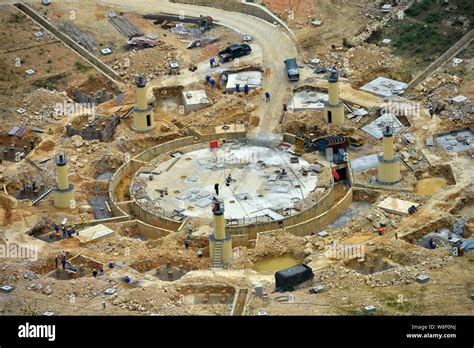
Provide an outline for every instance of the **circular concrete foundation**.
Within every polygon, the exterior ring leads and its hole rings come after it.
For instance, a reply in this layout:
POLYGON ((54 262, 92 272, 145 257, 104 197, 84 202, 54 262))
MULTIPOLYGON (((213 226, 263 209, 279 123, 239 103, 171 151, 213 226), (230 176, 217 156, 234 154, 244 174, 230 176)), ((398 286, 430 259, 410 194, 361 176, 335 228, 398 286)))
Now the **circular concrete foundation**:
POLYGON ((235 142, 225 144, 220 148, 212 149, 206 143, 199 149, 184 149, 172 156, 160 157, 136 173, 132 181, 131 190, 132 195, 143 208, 158 215, 173 218, 179 215, 212 221, 211 204, 213 197, 217 195, 215 184, 219 185, 218 196, 225 203, 225 216, 227 220, 234 219, 240 224, 279 220, 304 210, 303 201, 315 190, 317 182, 316 173, 310 170, 310 164, 301 158, 296 158, 287 151, 235 142))

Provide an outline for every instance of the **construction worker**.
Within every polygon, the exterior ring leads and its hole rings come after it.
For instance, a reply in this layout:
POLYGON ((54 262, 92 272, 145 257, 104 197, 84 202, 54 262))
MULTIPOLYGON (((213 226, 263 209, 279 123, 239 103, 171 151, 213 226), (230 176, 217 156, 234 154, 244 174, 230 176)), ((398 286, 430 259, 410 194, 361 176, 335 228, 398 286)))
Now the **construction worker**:
POLYGON ((98 273, 96 269, 94 269, 92 273, 92 275, 95 279, 96 278, 98 273))
POLYGON ((82 229, 84 229, 85 225, 85 217, 83 213, 82 215, 80 215, 81 230, 82 229))
POLYGON ((65 256, 63 256, 61 260, 62 268, 64 271, 65 269, 65 268, 67 261, 65 256))
POLYGON ((217 196, 219 195, 219 185, 217 182, 214 186, 214 189, 217 196))
POLYGON ((187 237, 184 241, 184 245, 187 250, 189 247, 189 240, 187 237))
POLYGON ((203 253, 201 249, 200 248, 197 252, 197 255, 199 258, 203 256, 203 253))
POLYGON ((59 258, 58 255, 56 255, 55 260, 55 268, 58 269, 59 258))
POLYGON ((434 113, 435 115, 435 110, 434 106, 430 106, 429 111, 431 119, 433 119, 434 113))
POLYGON ((210 84, 211 78, 211 76, 210 75, 206 75, 205 79, 207 84, 210 84))
POLYGON ((240 85, 238 82, 235 86, 235 90, 238 94, 240 91, 240 85))
POLYGON ((67 227, 64 225, 62 225, 62 237, 65 238, 66 238, 67 232, 67 227))
POLYGON ((270 94, 267 90, 265 93, 265 102, 267 102, 267 104, 270 100, 270 94))
POLYGON ((55 230, 56 239, 58 242, 61 238, 60 230, 59 229, 59 225, 57 230, 55 230))
POLYGON ((429 249, 435 249, 436 247, 434 243, 433 238, 430 238, 429 241, 429 249))
POLYGON ((211 79, 210 83, 212 88, 214 88, 216 85, 216 81, 213 79, 211 79))
POLYGON ((233 180, 230 173, 226 179, 226 186, 229 187, 231 183, 232 179, 233 180))
POLYGON ((244 86, 244 91, 245 95, 248 95, 249 93, 249 87, 246 83, 244 86))
POLYGON ((210 67, 211 69, 215 67, 214 66, 215 62, 216 62, 214 57, 213 56, 210 60, 210 67))

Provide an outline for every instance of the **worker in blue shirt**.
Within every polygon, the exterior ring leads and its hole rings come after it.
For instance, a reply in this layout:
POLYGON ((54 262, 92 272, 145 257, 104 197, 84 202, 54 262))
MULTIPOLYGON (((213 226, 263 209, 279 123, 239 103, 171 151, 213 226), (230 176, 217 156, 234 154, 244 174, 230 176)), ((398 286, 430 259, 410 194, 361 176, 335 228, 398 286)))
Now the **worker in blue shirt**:
POLYGON ((267 90, 265 93, 265 102, 269 102, 270 100, 270 94, 267 90))

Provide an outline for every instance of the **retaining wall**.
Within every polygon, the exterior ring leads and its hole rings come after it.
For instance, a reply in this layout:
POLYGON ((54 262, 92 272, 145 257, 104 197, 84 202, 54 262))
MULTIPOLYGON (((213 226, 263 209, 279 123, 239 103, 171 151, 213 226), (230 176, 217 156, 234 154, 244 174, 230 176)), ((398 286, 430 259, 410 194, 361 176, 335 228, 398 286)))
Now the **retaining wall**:
POLYGON ((239 1, 221 0, 170 0, 170 2, 200 6, 216 8, 228 11, 235 12, 239 12, 248 15, 256 17, 261 19, 272 24, 276 22, 284 28, 290 35, 294 35, 285 22, 275 15, 258 5, 254 4, 247 3, 239 1))
MULTIPOLYGON (((181 229, 185 222, 176 221, 146 210, 133 200, 120 205, 115 192, 118 186, 126 175, 131 177, 142 167, 160 155, 194 144, 204 143, 217 139, 237 139, 245 137, 245 133, 229 133, 225 134, 209 134, 196 137, 189 137, 178 139, 161 144, 147 150, 132 158, 132 160, 124 164, 115 172, 110 181, 109 188, 110 207, 114 215, 123 216, 131 215, 146 224, 170 231, 177 231, 181 229)), ((352 202, 352 187, 340 201, 334 204, 334 183, 331 178, 331 186, 321 199, 309 209, 280 221, 275 221, 239 226, 228 226, 225 231, 231 235, 237 245, 247 245, 249 240, 256 239, 258 233, 285 229, 291 233, 298 235, 304 235, 319 230, 336 219, 352 202)), ((295 137, 290 134, 284 134, 283 141, 294 144, 295 137)))
POLYGON ((408 85, 407 90, 413 88, 420 83, 426 78, 433 72, 440 67, 449 59, 453 57, 465 45, 469 42, 474 38, 474 30, 471 30, 432 63, 424 70, 413 79, 408 85))

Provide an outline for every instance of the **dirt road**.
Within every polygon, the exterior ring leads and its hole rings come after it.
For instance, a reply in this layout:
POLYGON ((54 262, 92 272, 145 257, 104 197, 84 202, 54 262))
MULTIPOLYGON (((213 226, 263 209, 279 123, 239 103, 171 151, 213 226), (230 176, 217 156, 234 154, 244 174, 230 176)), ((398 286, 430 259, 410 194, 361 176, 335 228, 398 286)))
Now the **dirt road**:
POLYGON ((264 85, 264 91, 269 91, 272 102, 264 104, 260 111, 260 125, 252 132, 259 137, 264 137, 278 131, 278 125, 283 106, 287 100, 290 87, 285 71, 283 61, 288 58, 296 57, 297 53, 296 45, 286 32, 258 18, 239 13, 226 11, 219 9, 171 3, 164 0, 144 0, 139 2, 120 0, 98 0, 93 3, 116 6, 122 9, 144 14, 154 14, 160 12, 176 14, 182 14, 189 16, 210 15, 220 24, 250 35, 262 48, 263 65, 265 70, 264 85))

